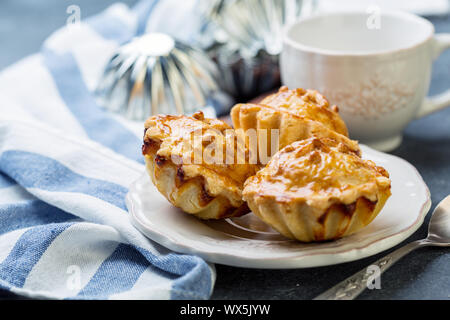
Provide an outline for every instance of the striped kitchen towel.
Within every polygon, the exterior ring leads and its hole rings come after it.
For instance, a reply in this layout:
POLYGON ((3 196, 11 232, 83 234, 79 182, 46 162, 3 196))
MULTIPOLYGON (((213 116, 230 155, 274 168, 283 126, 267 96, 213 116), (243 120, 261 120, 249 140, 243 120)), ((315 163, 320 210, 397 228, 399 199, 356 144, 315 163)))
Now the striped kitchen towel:
POLYGON ((40 52, 24 59, 0 73, 0 288, 26 297, 65 299, 209 299, 215 280, 215 268, 198 257, 174 253, 144 237, 131 224, 124 200, 128 186, 144 172, 143 160, 140 152, 143 124, 122 119, 99 108, 92 93, 102 72, 103 67, 116 47, 144 30, 146 20, 162 2, 153 0, 141 2, 131 9, 121 4, 115 4, 99 15, 56 31, 44 44, 40 52))

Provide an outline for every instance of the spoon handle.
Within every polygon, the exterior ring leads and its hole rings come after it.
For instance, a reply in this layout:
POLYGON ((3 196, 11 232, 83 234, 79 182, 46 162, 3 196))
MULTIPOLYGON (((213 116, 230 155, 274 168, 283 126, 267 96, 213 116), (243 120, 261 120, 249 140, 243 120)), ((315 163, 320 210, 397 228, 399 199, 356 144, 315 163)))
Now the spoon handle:
POLYGON ((381 258, 366 268, 349 277, 330 289, 319 295, 313 300, 351 300, 355 298, 369 286, 376 277, 378 277, 398 260, 410 252, 419 247, 430 244, 425 240, 417 240, 406 245, 381 258), (379 270, 378 274, 375 273, 379 270))

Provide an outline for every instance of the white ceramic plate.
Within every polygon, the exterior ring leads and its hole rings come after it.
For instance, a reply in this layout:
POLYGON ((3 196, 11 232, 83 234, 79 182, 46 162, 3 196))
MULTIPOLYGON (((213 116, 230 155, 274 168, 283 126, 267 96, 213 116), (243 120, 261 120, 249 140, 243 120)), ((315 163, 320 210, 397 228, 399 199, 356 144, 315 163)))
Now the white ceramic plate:
POLYGON ((413 233, 422 223, 431 205, 429 190, 418 172, 411 164, 400 158, 376 151, 366 146, 362 146, 363 156, 386 168, 390 174, 392 182, 392 195, 376 219, 364 229, 350 236, 331 242, 304 244, 285 238, 267 226, 251 213, 241 217, 215 221, 202 221, 174 207, 156 190, 146 173, 131 186, 126 200, 134 225, 149 238, 174 251, 182 253, 195 254, 210 262, 249 268, 302 268, 329 265, 355 260, 370 256, 395 246, 413 233))

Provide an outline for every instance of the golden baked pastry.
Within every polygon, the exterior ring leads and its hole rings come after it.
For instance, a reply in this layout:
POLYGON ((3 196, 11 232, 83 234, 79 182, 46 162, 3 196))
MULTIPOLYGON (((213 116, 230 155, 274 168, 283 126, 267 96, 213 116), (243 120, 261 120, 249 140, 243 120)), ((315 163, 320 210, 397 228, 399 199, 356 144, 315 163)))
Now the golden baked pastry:
POLYGON ((257 166, 248 163, 248 152, 238 153, 238 144, 230 126, 221 120, 204 118, 203 113, 199 112, 192 117, 185 116, 159 115, 150 117, 145 123, 144 143, 142 149, 146 162, 147 171, 158 190, 175 206, 202 219, 214 219, 242 215, 249 211, 247 206, 242 197, 243 182, 257 171, 257 166), (227 149, 227 144, 231 141, 236 142, 227 149))
MULTIPOLYGON (((300 89, 290 90, 286 87, 281 87, 278 92, 267 97, 257 104, 236 104, 231 111, 231 116, 234 128, 243 135, 250 129, 266 129, 258 131, 258 149, 266 150, 268 157, 264 158, 260 155, 258 159, 262 164, 267 163, 268 158, 280 149, 295 141, 306 139, 313 136, 321 138, 331 138, 346 145, 354 152, 359 155, 360 151, 357 141, 348 139, 348 132, 344 122, 338 114, 338 108, 334 106, 330 107, 328 101, 316 91, 300 89), (273 134, 278 134, 278 148, 277 141, 272 141, 273 134), (274 129, 279 131, 271 131, 274 129)), ((252 145, 247 145, 252 150, 252 145)))
POLYGON ((339 115, 339 111, 337 105, 330 106, 328 100, 316 90, 298 88, 290 91, 286 86, 282 86, 277 93, 269 95, 260 102, 261 104, 275 108, 281 108, 292 114, 304 117, 321 123, 328 128, 348 137, 348 130, 343 120, 339 115))
POLYGON ((243 196, 253 213, 282 234, 290 238, 306 242, 336 239, 356 232, 371 222, 380 211, 391 194, 389 176, 385 169, 376 165, 371 161, 363 160, 352 152, 348 146, 331 139, 313 137, 305 140, 295 142, 287 146, 274 155, 266 167, 245 182, 243 196))

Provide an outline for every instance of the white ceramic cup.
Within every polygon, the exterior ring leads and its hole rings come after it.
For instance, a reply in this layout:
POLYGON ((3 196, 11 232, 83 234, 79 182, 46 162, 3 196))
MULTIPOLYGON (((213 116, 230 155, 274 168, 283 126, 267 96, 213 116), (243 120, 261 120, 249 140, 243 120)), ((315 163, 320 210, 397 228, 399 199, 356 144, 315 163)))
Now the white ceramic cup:
POLYGON ((432 62, 445 49, 450 47, 450 34, 434 34, 434 26, 427 20, 408 13, 398 12, 381 12, 378 17, 362 12, 349 12, 319 15, 300 20, 286 28, 280 63, 282 82, 290 88, 312 88, 318 90, 333 104, 338 105, 341 115, 348 126, 351 138, 383 151, 392 150, 401 143, 403 130, 409 122, 450 105, 450 90, 433 97, 426 97, 429 86, 432 62))

